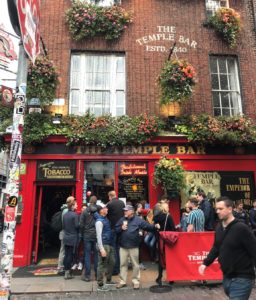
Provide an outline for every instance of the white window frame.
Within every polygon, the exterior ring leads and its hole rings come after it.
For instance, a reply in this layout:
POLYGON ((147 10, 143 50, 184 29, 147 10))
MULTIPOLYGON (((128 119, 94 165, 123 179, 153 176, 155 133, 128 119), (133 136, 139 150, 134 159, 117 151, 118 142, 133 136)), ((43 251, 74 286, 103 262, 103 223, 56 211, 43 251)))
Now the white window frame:
POLYGON ((106 114, 106 112, 103 112, 100 114, 95 113, 94 109, 97 107, 103 110, 103 106, 96 105, 88 109, 88 107, 86 104, 86 93, 91 93, 99 91, 104 91, 109 92, 110 98, 110 109, 109 113, 113 116, 118 116, 126 114, 126 75, 125 54, 110 54, 102 53, 88 52, 86 53, 75 53, 71 55, 70 85, 69 106, 69 114, 84 115, 89 109, 89 112, 98 116, 106 114), (88 82, 86 80, 86 72, 88 71, 86 58, 90 56, 102 56, 102 55, 110 59, 111 68, 110 69, 110 74, 109 78, 110 84, 106 89, 99 89, 88 86, 88 82), (123 75, 124 73, 123 82, 124 87, 116 87, 117 79, 117 62, 120 57, 123 58, 124 70, 123 75), (118 92, 123 93, 123 105, 117 105, 118 99, 118 92), (74 92, 77 94, 76 99, 77 104, 72 100, 74 92), (117 109, 122 110, 122 114, 117 113, 117 109), (76 67, 74 65, 75 58, 76 60, 77 58, 76 67), (74 113, 74 108, 78 112, 74 113))
POLYGON ((236 57, 228 56, 218 56, 212 55, 209 60, 216 60, 217 66, 217 72, 213 72, 211 69, 211 62, 210 65, 211 79, 214 80, 213 78, 218 79, 218 83, 219 89, 213 88, 213 82, 212 85, 212 96, 213 110, 215 117, 220 115, 225 116, 231 116, 242 115, 242 104, 239 74, 238 66, 238 62, 236 57), (220 72, 220 60, 225 60, 225 66, 226 72, 220 72), (223 90, 221 87, 221 79, 225 78, 228 88, 223 90), (229 69, 228 61, 233 64, 233 70, 229 69), (222 104, 224 100, 230 104, 227 106, 222 104), (219 101, 218 106, 216 101, 219 101), (218 110, 221 113, 217 113, 218 110), (233 88, 230 87, 233 85, 233 88))
POLYGON ((206 13, 207 17, 210 17, 214 15, 217 10, 221 7, 229 7, 229 0, 205 0, 206 13))
POLYGON ((121 0, 86 0, 86 2, 96 5, 105 7, 109 6, 113 6, 115 4, 121 4, 121 0))

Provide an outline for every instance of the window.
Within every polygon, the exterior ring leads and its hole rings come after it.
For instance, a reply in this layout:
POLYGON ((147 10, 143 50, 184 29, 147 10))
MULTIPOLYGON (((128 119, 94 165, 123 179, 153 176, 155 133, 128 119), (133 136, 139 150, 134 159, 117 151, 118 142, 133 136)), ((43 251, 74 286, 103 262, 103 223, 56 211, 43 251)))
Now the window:
POLYGON ((240 86, 238 74, 238 66, 236 57, 218 56, 210 56, 210 64, 211 76, 212 92, 214 115, 217 116, 221 115, 226 116, 233 116, 238 115, 242 113, 241 97, 240 90, 240 86))
POLYGON ((74 54, 71 58, 71 69, 70 92, 70 113, 73 114, 83 115, 88 111, 98 116, 106 114, 110 114, 113 116, 120 116, 125 114, 126 107, 125 102, 125 59, 124 55, 104 54, 105 55, 88 53, 86 54, 74 54))
POLYGON ((88 0, 86 1, 92 4, 95 4, 101 6, 111 6, 115 4, 121 4, 121 0, 88 0))
POLYGON ((214 15, 214 14, 217 10, 218 9, 221 7, 229 7, 229 3, 228 2, 230 1, 226 0, 206 0, 206 13, 207 17, 209 17, 213 15, 214 15))

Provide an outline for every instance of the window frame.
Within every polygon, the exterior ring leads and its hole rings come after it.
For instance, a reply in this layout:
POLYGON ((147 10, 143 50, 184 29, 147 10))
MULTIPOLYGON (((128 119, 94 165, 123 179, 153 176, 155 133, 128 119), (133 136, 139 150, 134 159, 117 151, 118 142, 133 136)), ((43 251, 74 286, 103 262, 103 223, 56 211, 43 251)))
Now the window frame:
MULTIPOLYGON (((121 115, 126 115, 127 106, 126 99, 126 58, 125 53, 115 52, 108 53, 104 52, 71 52, 70 73, 69 100, 69 114, 84 115, 89 110, 86 107, 86 97, 85 93, 89 91, 93 92, 102 91, 102 89, 93 88, 88 86, 86 80, 86 74, 87 66, 86 57, 91 56, 108 56, 110 59, 111 68, 110 81, 109 89, 106 89, 106 91, 110 91, 110 104, 109 113, 113 116, 121 116, 117 113, 117 109, 123 109, 123 114, 121 115), (123 58, 124 78, 123 77, 124 85, 123 89, 116 85, 118 71, 116 70, 117 64, 117 60, 121 57, 123 58), (74 56, 78 56, 80 60, 79 66, 78 77, 79 77, 78 81, 77 86, 73 85, 72 75, 77 71, 72 71, 73 59, 74 56), (124 100, 123 98, 124 104, 117 106, 117 92, 119 91, 123 92, 124 100), (73 104, 72 99, 72 91, 78 91, 79 95, 77 100, 78 102, 77 106, 73 104), (77 107, 77 113, 72 112, 73 107, 77 107)), ((98 116, 105 115, 106 113, 99 114, 101 115, 95 114, 98 116)), ((89 111, 94 114, 94 109, 89 111)), ((100 107, 103 109, 103 106, 100 107)))
POLYGON ((121 4, 121 0, 85 0, 85 2, 90 3, 90 4, 104 7, 112 6, 117 4, 119 5, 121 4), (114 2, 112 3, 107 3, 109 2, 114 2), (104 3, 99 3, 99 2, 103 2, 104 3))
POLYGON ((235 116, 242 115, 243 113, 242 95, 240 74, 239 63, 237 56, 223 55, 209 55, 209 68, 210 72, 211 92, 212 100, 213 116, 227 116, 227 114, 223 114, 224 109, 229 110, 229 116, 235 116), (224 76, 222 75, 226 75, 227 81, 228 86, 230 87, 230 78, 232 74, 235 79, 234 83, 235 83, 237 89, 221 89, 221 81, 220 76, 224 76), (225 108, 222 104, 221 93, 228 93, 229 97, 229 106, 225 108), (225 59, 226 69, 226 73, 220 72, 219 65, 219 59, 225 59), (219 89, 213 88, 212 81, 212 76, 213 74, 218 76, 218 81, 219 89), (231 105, 232 98, 231 93, 236 93, 237 101, 236 106, 237 104, 237 114, 235 111, 236 109, 234 104, 233 109, 231 105), (234 68, 235 72, 233 73, 229 72, 227 63, 228 64, 228 59, 232 59, 234 63, 234 68), (212 71, 211 64, 211 59, 214 58, 218 61, 216 63, 218 68, 217 73, 212 71), (214 101, 214 92, 219 93, 219 106, 215 106, 214 101), (215 114, 215 109, 220 109, 220 115, 215 114))

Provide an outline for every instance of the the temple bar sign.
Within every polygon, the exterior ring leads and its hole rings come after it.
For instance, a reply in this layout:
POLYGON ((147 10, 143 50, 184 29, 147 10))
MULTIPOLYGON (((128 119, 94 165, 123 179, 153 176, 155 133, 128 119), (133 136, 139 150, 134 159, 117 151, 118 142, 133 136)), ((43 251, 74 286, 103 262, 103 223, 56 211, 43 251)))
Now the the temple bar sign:
POLYGON ((39 161, 37 167, 37 175, 36 177, 38 181, 72 181, 76 179, 76 162, 72 160, 66 161, 60 161, 57 160, 53 161, 39 161))

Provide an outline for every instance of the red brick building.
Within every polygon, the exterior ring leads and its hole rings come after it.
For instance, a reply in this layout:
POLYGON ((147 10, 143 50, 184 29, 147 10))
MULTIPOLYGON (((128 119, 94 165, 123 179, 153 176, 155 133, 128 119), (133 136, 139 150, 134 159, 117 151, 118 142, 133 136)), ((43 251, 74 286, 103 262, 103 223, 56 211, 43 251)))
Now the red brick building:
MULTIPOLYGON (((255 94, 256 96, 255 24, 254 13, 255 1, 247 0, 122 0, 120 5, 128 11, 133 11, 133 21, 124 31, 119 40, 107 41, 100 37, 89 38, 78 42, 73 40, 68 30, 65 13, 70 7, 72 1, 57 0, 53 1, 41 1, 41 35, 50 57, 56 65, 60 73, 61 79, 57 94, 60 105, 53 105, 49 109, 52 113, 71 114, 84 114, 88 109, 97 115, 107 112, 115 116, 126 114, 133 116, 146 112, 150 115, 159 115, 160 92, 156 81, 160 71, 168 57, 170 50, 176 42, 172 58, 186 59, 195 67, 197 74, 197 83, 192 97, 186 104, 184 109, 186 113, 233 116, 242 113, 255 120, 256 116, 255 94), (242 26, 236 47, 231 49, 215 32, 204 24, 208 16, 221 6, 228 6, 240 13, 242 26)), ((201 186, 212 199, 224 193, 236 200, 243 200, 249 207, 255 195, 256 158, 254 145, 241 154, 237 154, 232 147, 205 148, 198 145, 188 145, 185 136, 168 136, 154 138, 148 145, 139 147, 127 147, 113 153, 104 152, 94 147, 72 148, 65 146, 65 139, 61 137, 49 137, 45 145, 37 146, 29 153, 24 150, 23 161, 24 165, 21 191, 24 207, 21 218, 21 222, 17 227, 15 258, 15 265, 27 265, 45 256, 47 245, 50 241, 47 229, 51 217, 69 194, 74 194, 80 204, 87 199, 87 192, 91 191, 100 199, 107 201, 107 191, 114 188, 122 199, 130 201, 146 200, 152 208, 162 192, 152 184, 155 162, 164 154, 181 159, 186 170, 190 172, 188 179, 189 188, 201 186), (125 166, 130 176, 123 176, 122 171, 125 166), (134 176, 139 169, 143 176, 134 176), (24 229, 29 233, 24 238, 24 229), (63 172, 62 177, 55 174, 63 172)), ((177 224, 179 221, 180 199, 171 203, 171 208, 177 224)), ((102 0, 101 4, 112 4, 112 0, 102 0)), ((185 190, 182 196, 182 203, 186 200, 185 190)))

